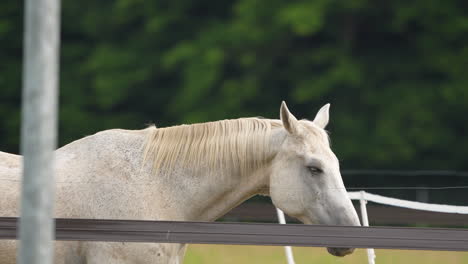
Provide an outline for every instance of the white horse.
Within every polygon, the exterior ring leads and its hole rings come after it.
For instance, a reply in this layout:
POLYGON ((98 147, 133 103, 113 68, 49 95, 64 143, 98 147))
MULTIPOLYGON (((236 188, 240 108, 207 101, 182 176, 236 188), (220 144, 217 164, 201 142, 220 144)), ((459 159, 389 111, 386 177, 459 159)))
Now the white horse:
MULTIPOLYGON (((55 216, 64 218, 125 219, 159 220, 214 221, 247 199, 257 194, 270 195, 275 206, 306 224, 317 224, 359 226, 359 220, 345 189, 340 173, 338 160, 330 148, 327 134, 324 129, 328 122, 329 104, 322 107, 313 121, 297 120, 283 103, 280 110, 281 120, 246 118, 164 128, 151 127, 140 131, 108 130, 83 138, 56 150, 56 193, 55 216)), ((81 242, 55 242, 55 263, 79 264, 164 263, 182 263, 186 245, 176 244, 81 242)), ((21 156, 0 152, 0 216, 18 216, 18 205, 21 171, 21 156)), ((0 241, 0 263, 15 263, 16 241, 0 241)), ((345 248, 328 249, 332 255, 341 256, 352 253, 353 249, 345 248)))

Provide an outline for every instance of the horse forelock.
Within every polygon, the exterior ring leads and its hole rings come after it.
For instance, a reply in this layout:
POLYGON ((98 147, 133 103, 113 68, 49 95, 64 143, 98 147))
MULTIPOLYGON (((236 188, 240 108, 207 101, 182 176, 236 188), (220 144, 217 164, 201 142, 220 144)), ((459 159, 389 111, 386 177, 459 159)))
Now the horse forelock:
POLYGON ((213 175, 219 173, 219 170, 226 169, 245 175, 254 169, 263 166, 271 157, 269 142, 271 128, 281 127, 281 123, 276 120, 272 120, 256 118, 242 118, 231 120, 225 120, 213 122, 153 129, 149 134, 145 144, 144 161, 151 162, 153 171, 163 171, 168 172, 180 167, 191 168, 198 168, 203 167, 208 170, 208 174, 213 175))
POLYGON ((320 146, 320 145, 329 147, 331 144, 331 139, 329 134, 327 130, 317 127, 312 121, 305 119, 301 119, 301 123, 305 129, 305 135, 308 139, 312 139, 313 143, 313 145, 317 145, 320 146))

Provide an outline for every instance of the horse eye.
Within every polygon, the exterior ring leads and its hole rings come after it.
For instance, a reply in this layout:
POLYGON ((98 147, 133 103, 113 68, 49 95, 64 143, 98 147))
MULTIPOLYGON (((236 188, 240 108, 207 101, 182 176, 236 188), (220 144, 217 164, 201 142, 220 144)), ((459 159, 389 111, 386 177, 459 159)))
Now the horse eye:
POLYGON ((308 166, 309 171, 314 174, 318 174, 323 172, 323 170, 317 167, 310 166, 309 168, 308 166))

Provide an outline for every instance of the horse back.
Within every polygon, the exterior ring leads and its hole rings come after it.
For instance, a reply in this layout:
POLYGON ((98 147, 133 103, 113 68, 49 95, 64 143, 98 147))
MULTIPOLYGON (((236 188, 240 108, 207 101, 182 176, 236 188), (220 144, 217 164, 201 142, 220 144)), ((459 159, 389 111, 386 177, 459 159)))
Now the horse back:
POLYGON ((0 151, 0 176, 4 176, 7 172, 5 171, 9 170, 10 172, 13 171, 19 170, 21 165, 21 157, 22 156, 9 153, 3 152, 0 151))
POLYGON ((3 152, 0 152, 0 216, 18 216, 18 199, 20 192, 21 168, 21 156, 3 152))

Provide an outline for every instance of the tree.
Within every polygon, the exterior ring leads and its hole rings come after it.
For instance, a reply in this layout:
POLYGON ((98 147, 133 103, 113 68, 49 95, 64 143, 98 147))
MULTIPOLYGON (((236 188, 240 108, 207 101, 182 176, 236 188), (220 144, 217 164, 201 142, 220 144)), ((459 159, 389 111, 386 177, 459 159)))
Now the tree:
MULTIPOLYGON (((467 169, 464 154, 468 141, 464 134, 467 128, 468 82, 465 71, 468 65, 467 35, 468 25, 467 4, 463 1, 349 1, 304 0, 300 1, 256 0, 215 1, 148 1, 134 0, 98 1, 85 0, 80 2, 64 1, 63 6, 63 21, 61 75, 60 142, 64 144, 93 132, 113 127, 140 128, 149 122, 155 122, 160 126, 259 115, 277 119, 280 101, 285 99, 296 116, 312 118, 320 106, 328 102, 332 103, 330 128, 334 150, 341 159, 344 168, 436 168, 467 169)), ((7 1, 0 4, 0 36, 8 41, 2 42, 0 91, 0 145, 2 150, 16 151, 18 142, 21 57, 21 6, 7 1)))

